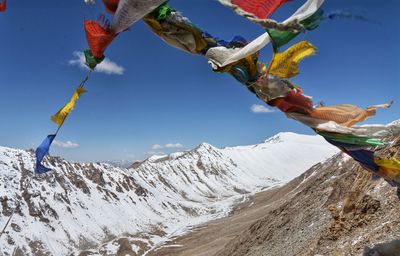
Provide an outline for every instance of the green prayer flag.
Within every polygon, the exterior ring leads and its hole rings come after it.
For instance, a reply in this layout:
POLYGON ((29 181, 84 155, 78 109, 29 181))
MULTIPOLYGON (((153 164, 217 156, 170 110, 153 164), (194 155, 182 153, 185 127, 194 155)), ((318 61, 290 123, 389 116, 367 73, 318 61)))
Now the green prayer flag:
POLYGON ((93 56, 92 52, 88 49, 84 51, 85 59, 85 63, 89 68, 93 70, 95 67, 103 61, 105 57, 104 54, 101 58, 97 58, 93 56))
POLYGON ((323 18, 323 12, 322 10, 318 10, 318 11, 308 18, 302 21, 300 21, 300 23, 304 28, 304 30, 299 32, 283 31, 282 31, 275 29, 267 29, 267 31, 271 39, 273 46, 275 52, 278 52, 280 47, 281 47, 289 42, 298 35, 305 30, 309 30, 310 31, 316 29, 319 25, 323 18))
POLYGON ((351 134, 339 134, 328 132, 321 131, 319 134, 324 137, 331 140, 339 142, 358 145, 363 146, 384 146, 385 144, 382 140, 373 138, 367 137, 356 136, 351 134))

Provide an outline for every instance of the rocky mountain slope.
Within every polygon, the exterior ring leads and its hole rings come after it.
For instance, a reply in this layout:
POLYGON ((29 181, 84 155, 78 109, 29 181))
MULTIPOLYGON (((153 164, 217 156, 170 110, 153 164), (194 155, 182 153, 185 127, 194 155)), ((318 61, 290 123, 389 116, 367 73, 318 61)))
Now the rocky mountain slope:
MULTIPOLYGON (((400 201, 396 193, 396 189, 389 186, 387 182, 380 179, 372 179, 372 175, 363 169, 351 159, 342 154, 338 154, 327 161, 316 165, 300 176, 283 186, 265 191, 250 198, 249 202, 243 203, 230 217, 211 222, 189 234, 175 239, 152 251, 149 255, 166 256, 180 256, 184 255, 197 256, 203 255, 214 256, 286 256, 298 255, 311 256, 400 256, 400 201)), ((399 139, 397 145, 382 153, 389 157, 399 156, 399 139)))
POLYGON ((172 237, 183 233, 195 225, 228 215, 234 205, 244 200, 250 195, 263 189, 285 183, 308 169, 315 164, 335 154, 338 150, 323 141, 320 137, 282 133, 258 145, 220 149, 204 143, 192 151, 172 154, 168 156, 154 156, 141 163, 136 163, 130 169, 118 168, 107 164, 93 163, 71 163, 57 157, 48 157, 44 163, 55 171, 38 177, 33 175, 34 161, 34 151, 29 151, 0 147, 0 227, 4 225, 12 214, 12 219, 6 231, 0 238, 0 255, 142 255, 172 237))

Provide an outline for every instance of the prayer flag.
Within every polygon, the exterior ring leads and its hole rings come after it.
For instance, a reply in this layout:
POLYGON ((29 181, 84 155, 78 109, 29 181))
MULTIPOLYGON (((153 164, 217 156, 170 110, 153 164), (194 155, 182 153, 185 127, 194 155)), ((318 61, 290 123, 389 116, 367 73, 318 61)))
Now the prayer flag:
POLYGON ((55 114, 51 117, 51 120, 60 126, 61 125, 63 124, 66 118, 70 113, 73 109, 77 100, 80 96, 82 94, 86 92, 86 90, 82 87, 78 87, 71 98, 69 102, 64 106, 55 114))
POLYGON ((275 53, 273 58, 269 66, 268 70, 268 74, 274 75, 283 78, 290 78, 298 74, 299 74, 298 67, 300 61, 305 58, 312 55, 316 52, 316 48, 310 43, 306 41, 301 41, 288 49, 282 53, 275 53))
POLYGON ((51 135, 48 135, 35 151, 36 157, 36 164, 35 173, 37 174, 41 174, 47 172, 52 170, 42 165, 42 163, 41 163, 45 156, 49 153, 49 149, 53 141, 56 136, 55 134, 51 135))

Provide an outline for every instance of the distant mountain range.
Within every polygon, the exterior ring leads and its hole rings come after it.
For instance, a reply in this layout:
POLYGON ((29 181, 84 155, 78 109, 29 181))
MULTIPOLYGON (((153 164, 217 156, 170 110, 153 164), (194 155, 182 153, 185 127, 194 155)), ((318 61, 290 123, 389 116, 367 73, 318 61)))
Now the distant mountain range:
POLYGON ((15 213, 6 231, 0 239, 0 255, 103 255, 141 255, 172 237, 184 233, 195 225, 228 215, 234 205, 245 200, 248 196, 267 188, 284 184, 307 170, 314 165, 334 155, 338 150, 325 142, 321 137, 286 133, 281 133, 260 144, 219 149, 205 143, 192 150, 165 156, 153 156, 142 162, 137 162, 129 168, 116 167, 109 164, 89 163, 71 163, 58 157, 47 157, 44 163, 55 171, 41 176, 34 176, 34 152, 30 151, 0 147, 0 230, 4 226, 15 208, 15 213))
POLYGON ((102 163, 104 163, 109 164, 115 167, 125 168, 129 168, 132 164, 132 161, 128 160, 107 160, 102 163))

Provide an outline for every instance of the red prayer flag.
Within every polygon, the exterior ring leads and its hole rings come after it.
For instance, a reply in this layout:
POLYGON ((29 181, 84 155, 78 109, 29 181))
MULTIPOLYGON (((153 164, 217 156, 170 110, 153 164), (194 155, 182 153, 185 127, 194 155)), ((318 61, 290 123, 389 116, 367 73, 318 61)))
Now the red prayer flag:
POLYGON ((102 0, 104 5, 105 5, 105 7, 107 11, 108 12, 113 15, 114 15, 118 7, 119 1, 120 0, 102 0))
POLYGON ((0 12, 5 12, 6 10, 6 0, 2 0, 4 1, 0 2, 0 12))
POLYGON ((88 21, 84 21, 84 27, 89 47, 92 53, 95 58, 102 58, 103 54, 105 50, 113 40, 116 36, 117 34, 112 31, 106 24, 102 26, 98 21, 94 21, 86 20, 88 21))
POLYGON ((307 97, 303 95, 302 96, 301 90, 297 92, 293 91, 288 92, 286 96, 284 97, 277 98, 267 103, 270 105, 278 108, 283 112, 288 113, 293 112, 307 114, 312 108, 312 101, 307 97))
POLYGON ((232 0, 232 4, 233 4, 241 8, 242 10, 252 14, 261 19, 267 19, 278 7, 290 0, 232 0))

